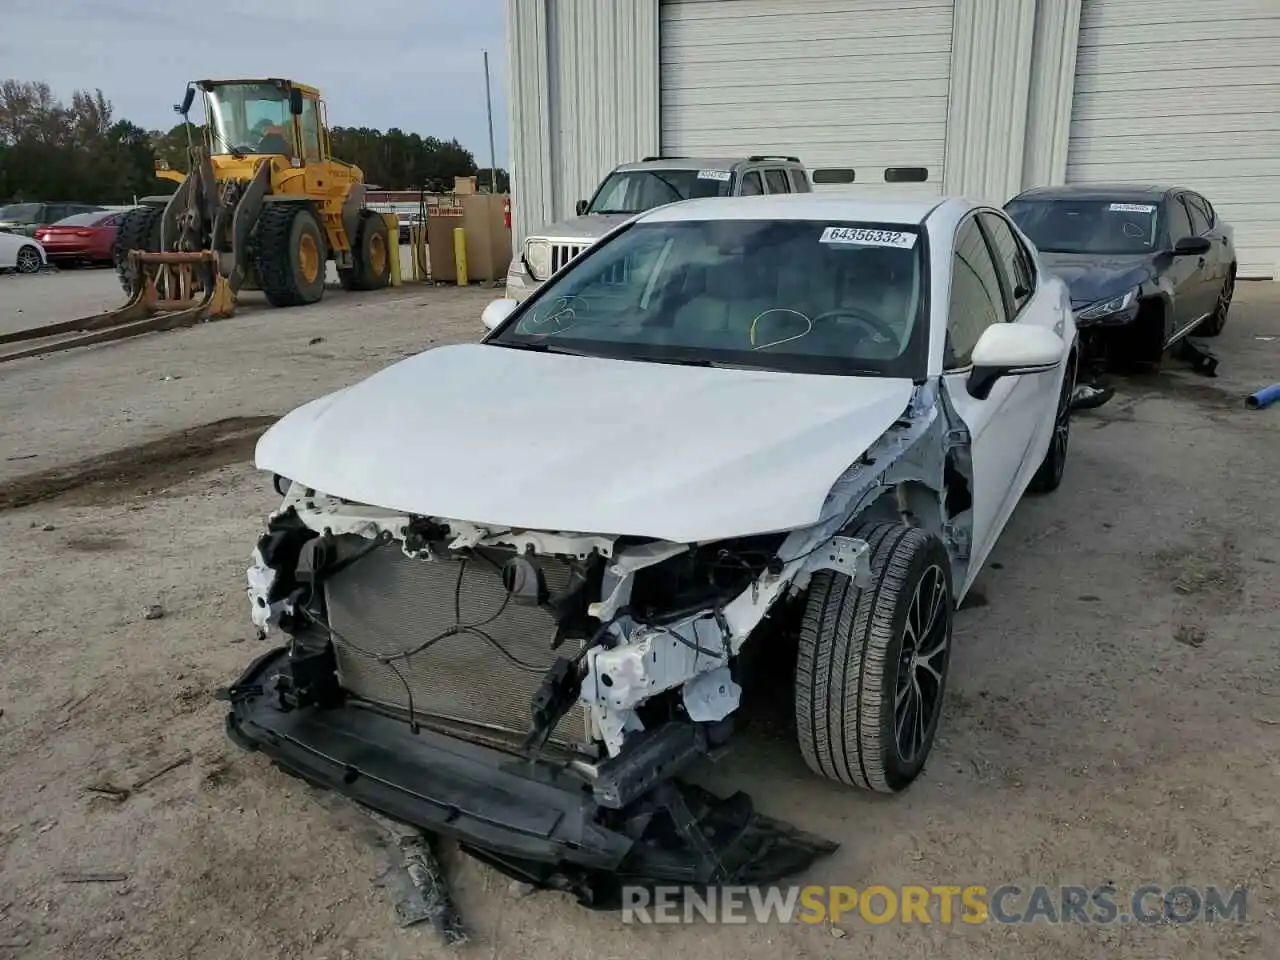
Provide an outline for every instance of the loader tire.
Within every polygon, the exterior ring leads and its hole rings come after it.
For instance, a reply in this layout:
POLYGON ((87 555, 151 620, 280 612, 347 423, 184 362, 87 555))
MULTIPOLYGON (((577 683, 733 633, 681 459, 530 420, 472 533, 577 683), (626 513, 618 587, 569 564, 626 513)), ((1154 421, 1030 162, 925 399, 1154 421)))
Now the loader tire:
POLYGON ((351 269, 340 271, 340 281, 345 290, 373 290, 389 286, 391 273, 390 257, 398 254, 398 246, 391 243, 385 221, 376 211, 366 209, 360 212, 358 224, 352 247, 354 265, 351 269))
POLYGON ((128 256, 129 251, 137 249, 149 252, 158 252, 160 248, 162 223, 164 211, 162 207, 145 206, 128 211, 122 218, 117 229, 113 259, 120 282, 126 294, 132 292, 128 256))
POLYGON ((845 573, 823 569, 812 576, 801 627, 795 677, 795 716, 800 750, 809 768, 826 778, 864 789, 889 793, 905 789, 921 772, 934 742, 949 665, 953 608, 949 555, 939 539, 926 531, 899 523, 877 522, 861 525, 851 535, 868 543, 871 577, 863 590, 845 573))
POLYGON ((325 283, 326 249, 324 235, 317 216, 309 206, 292 203, 270 203, 264 205, 257 224, 254 248, 254 267, 259 286, 273 306, 282 307, 302 305, 317 302, 323 295, 325 283))

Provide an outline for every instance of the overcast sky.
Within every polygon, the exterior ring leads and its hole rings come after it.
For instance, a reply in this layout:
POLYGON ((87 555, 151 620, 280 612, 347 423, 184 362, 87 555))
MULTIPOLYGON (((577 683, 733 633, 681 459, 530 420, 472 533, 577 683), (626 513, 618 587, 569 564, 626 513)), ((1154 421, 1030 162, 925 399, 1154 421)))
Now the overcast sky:
POLYGON ((489 161, 482 50, 489 50, 498 165, 507 165, 506 70, 502 0, 219 0, 215 3, 191 3, 180 0, 0 0, 0 77, 48 82, 59 99, 69 100, 73 89, 101 87, 117 114, 149 129, 169 129, 177 120, 172 111, 188 79, 277 76, 320 87, 333 125, 400 129, 446 139, 456 137, 484 167, 489 161))

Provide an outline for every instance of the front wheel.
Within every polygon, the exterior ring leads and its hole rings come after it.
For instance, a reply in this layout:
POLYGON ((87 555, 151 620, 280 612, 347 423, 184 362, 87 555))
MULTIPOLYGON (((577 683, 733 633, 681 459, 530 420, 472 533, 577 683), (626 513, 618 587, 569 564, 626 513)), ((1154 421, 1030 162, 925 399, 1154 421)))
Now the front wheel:
POLYGON ((30 274, 38 272, 42 264, 42 259, 37 248, 29 244, 21 247, 18 251, 16 257, 16 272, 24 274, 30 274))
POLYGON ((904 524, 879 522, 862 526, 851 535, 868 543, 870 550, 871 584, 860 590, 848 575, 823 570, 812 577, 802 623, 795 676, 795 713, 800 750, 810 769, 826 778, 877 792, 898 792, 921 774, 936 735, 950 659, 953 607, 949 557, 938 537, 904 524))

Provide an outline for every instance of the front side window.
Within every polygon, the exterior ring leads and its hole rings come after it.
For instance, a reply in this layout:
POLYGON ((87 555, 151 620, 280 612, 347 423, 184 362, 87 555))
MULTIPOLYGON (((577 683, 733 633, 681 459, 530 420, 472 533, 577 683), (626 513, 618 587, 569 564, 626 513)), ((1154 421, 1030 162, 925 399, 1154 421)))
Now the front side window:
POLYGON ((764 191, 761 177, 758 171, 749 171, 742 177, 742 184, 741 195, 746 196, 755 196, 762 195, 764 191))
POLYGON ((1171 240, 1175 243, 1179 240, 1192 234, 1192 228, 1190 218, 1180 197, 1174 197, 1169 203, 1169 231, 1171 240))
POLYGON ((1190 216, 1192 229, 1195 235, 1200 236, 1209 233, 1211 226, 1210 218, 1202 199, 1192 194, 1184 194, 1183 198, 1190 216))
POLYGON ((502 345, 637 360, 715 364, 815 373, 914 376, 923 375, 926 305, 922 243, 915 227, 840 222, 731 220, 639 223, 592 249, 550 281, 487 342, 502 345))
POLYGON ((1004 219, 993 213, 981 213, 979 219, 990 240, 1000 268, 1005 278, 1011 306, 1011 314, 1017 314, 1034 293, 1034 271, 1027 253, 1009 225, 1004 219))
POLYGON ((787 179, 785 170, 779 169, 768 169, 765 173, 766 182, 770 194, 781 194, 791 192, 787 179))
POLYGON ((270 83, 216 84, 207 92, 208 117, 211 127, 212 154, 279 154, 291 157, 297 156, 292 140, 293 119, 290 109, 288 88, 270 83))
POLYGON ((1055 198, 1032 198, 1013 199, 1005 208, 1006 212, 1041 252, 1110 255, 1141 254, 1158 250, 1160 219, 1158 202, 1123 200, 1055 198))
POLYGON ((606 214, 615 213, 636 214, 664 204, 690 199, 728 195, 731 177, 729 170, 709 169, 703 170, 683 169, 645 169, 613 172, 602 184, 588 208, 589 213, 606 214))
POLYGON ((957 230, 952 265, 945 364, 950 369, 966 367, 971 361, 973 348, 984 331, 991 325, 1005 320, 1005 313, 996 266, 976 221, 970 218, 957 230))

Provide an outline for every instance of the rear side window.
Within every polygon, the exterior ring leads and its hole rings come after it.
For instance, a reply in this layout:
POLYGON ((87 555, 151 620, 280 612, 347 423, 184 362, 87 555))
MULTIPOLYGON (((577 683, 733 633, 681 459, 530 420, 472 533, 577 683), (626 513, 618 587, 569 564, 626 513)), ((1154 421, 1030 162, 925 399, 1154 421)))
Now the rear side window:
POLYGON ((753 196, 762 195, 764 191, 763 186, 759 172, 755 171, 750 171, 742 176, 742 184, 741 195, 746 196, 753 196))
POLYGON ((991 213, 983 213, 978 216, 982 226, 988 236, 999 267, 1005 279, 1012 316, 1017 314, 1034 293, 1034 272, 1028 255, 1008 224, 1003 218, 991 213))
POLYGON ((954 250, 945 355, 945 366, 950 369, 961 368, 971 363, 973 349, 981 335, 988 327, 1006 319, 996 266, 976 221, 970 217, 957 231, 954 250))
POLYGON ((789 173, 791 180, 793 192, 809 192, 810 186, 807 175, 803 170, 796 168, 790 168, 789 173))
POLYGON ((785 171, 781 169, 769 169, 765 171, 765 178, 770 194, 776 194, 787 193, 791 192, 785 171))

